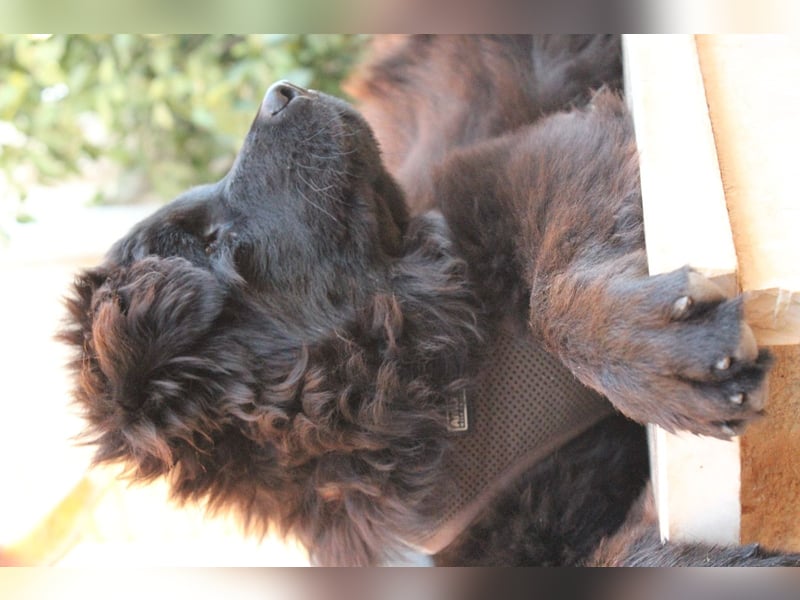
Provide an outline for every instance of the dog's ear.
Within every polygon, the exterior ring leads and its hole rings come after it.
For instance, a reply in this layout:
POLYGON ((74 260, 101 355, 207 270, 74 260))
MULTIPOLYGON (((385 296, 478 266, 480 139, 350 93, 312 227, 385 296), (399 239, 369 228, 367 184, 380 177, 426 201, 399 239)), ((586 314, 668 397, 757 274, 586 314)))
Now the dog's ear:
POLYGON ((123 403, 133 403, 137 394, 141 393, 143 381, 156 370, 184 352, 208 331, 222 309, 226 290, 213 275, 180 258, 147 257, 126 268, 112 273, 93 295, 91 309, 93 314, 92 341, 100 368, 110 380, 123 403))
POLYGON ((183 398, 189 393, 187 380, 174 377, 175 372, 191 374, 206 367, 201 346, 222 311, 226 288, 214 275, 181 258, 163 258, 152 256, 123 267, 103 267, 83 273, 74 284, 74 296, 67 300, 70 321, 59 337, 76 349, 77 355, 72 366, 77 376, 76 401, 90 425, 86 435, 89 442, 97 445, 96 462, 123 459, 141 476, 150 477, 165 472, 174 462, 172 440, 182 437, 189 444, 194 443, 188 427, 177 427, 176 411, 180 412, 183 398))

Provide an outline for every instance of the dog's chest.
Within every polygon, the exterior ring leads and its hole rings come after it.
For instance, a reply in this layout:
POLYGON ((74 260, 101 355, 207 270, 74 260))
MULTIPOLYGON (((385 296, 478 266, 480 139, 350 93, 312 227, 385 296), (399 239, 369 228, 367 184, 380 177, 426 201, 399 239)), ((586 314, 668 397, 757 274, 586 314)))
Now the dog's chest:
POLYGON ((486 358, 474 392, 469 396, 450 404, 448 414, 454 440, 446 462, 451 479, 440 491, 446 498, 447 510, 439 517, 425 539, 417 540, 412 544, 430 553, 438 552, 454 540, 487 505, 522 473, 549 454, 613 412, 612 406, 603 397, 582 385, 558 360, 545 351, 531 335, 515 333, 512 326, 505 324, 486 358))

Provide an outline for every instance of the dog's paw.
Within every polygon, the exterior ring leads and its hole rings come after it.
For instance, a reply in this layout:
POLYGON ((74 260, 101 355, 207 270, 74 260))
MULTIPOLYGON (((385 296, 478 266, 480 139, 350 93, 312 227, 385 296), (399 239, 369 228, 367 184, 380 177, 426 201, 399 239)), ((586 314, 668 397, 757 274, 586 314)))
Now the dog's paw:
POLYGON ((629 318, 623 312, 614 328, 614 343, 609 349, 616 359, 625 361, 620 382, 620 408, 638 420, 656 423, 670 430, 684 430, 720 438, 729 438, 740 433, 749 422, 763 414, 766 395, 766 374, 771 361, 769 353, 759 349, 751 329, 742 319, 742 297, 728 298, 716 284, 695 271, 686 268, 668 274, 649 278, 643 285, 628 288, 629 318))

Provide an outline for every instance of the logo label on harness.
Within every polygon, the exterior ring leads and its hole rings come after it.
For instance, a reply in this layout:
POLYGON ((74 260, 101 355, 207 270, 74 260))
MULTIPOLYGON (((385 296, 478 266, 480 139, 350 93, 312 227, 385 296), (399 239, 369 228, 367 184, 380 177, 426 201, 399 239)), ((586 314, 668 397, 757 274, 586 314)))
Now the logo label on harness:
POLYGON ((468 406, 466 393, 465 391, 457 396, 449 398, 447 402, 447 408, 448 430, 451 432, 464 432, 468 431, 469 425, 469 421, 468 406))

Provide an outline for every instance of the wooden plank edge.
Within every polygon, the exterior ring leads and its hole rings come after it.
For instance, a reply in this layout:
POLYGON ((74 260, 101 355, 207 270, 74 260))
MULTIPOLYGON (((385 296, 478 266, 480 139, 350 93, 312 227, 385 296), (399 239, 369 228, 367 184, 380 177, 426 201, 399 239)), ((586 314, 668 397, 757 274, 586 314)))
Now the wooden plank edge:
POLYGON ((744 302, 745 321, 751 326, 757 342, 761 346, 794 345, 800 344, 800 292, 794 292, 779 288, 768 289, 746 292, 744 302))
MULTIPOLYGON (((687 239, 684 231, 671 230, 656 243, 648 243, 648 260, 652 274, 667 271, 688 263, 716 281, 730 295, 738 292, 736 256, 727 212, 696 47, 692 36, 647 37, 623 35, 623 54, 626 94, 633 117, 639 147, 645 149, 640 156, 646 238, 650 241, 664 233, 656 230, 666 224, 656 216, 665 206, 655 206, 648 196, 661 182, 647 180, 651 178, 667 181, 677 175, 669 169, 682 160, 691 160, 686 154, 674 156, 672 165, 653 164, 649 153, 653 148, 653 120, 664 119, 663 126, 674 127, 671 117, 680 112, 665 101, 660 108, 660 114, 648 114, 653 107, 645 105, 646 91, 641 90, 647 73, 661 73, 659 69, 645 63, 653 58, 651 44, 661 44, 661 58, 668 62, 677 60, 682 62, 678 71, 673 70, 673 76, 683 77, 684 92, 695 95, 691 101, 696 119, 702 120, 702 127, 687 132, 686 144, 691 148, 692 136, 704 138, 693 147, 702 149, 705 163, 699 173, 707 173, 708 180, 704 182, 710 196, 699 195, 699 199, 715 203, 713 224, 717 231, 711 237, 720 252, 707 253, 708 237, 687 239), (668 256, 674 246, 680 246, 676 256, 668 256)), ((662 540, 702 541, 725 544, 738 542, 740 535, 740 446, 738 437, 728 441, 685 434, 673 434, 651 424, 648 429, 654 491, 662 540)), ((669 82, 665 92, 676 93, 675 82, 669 82)), ((691 183, 672 180, 673 188, 691 183)))

